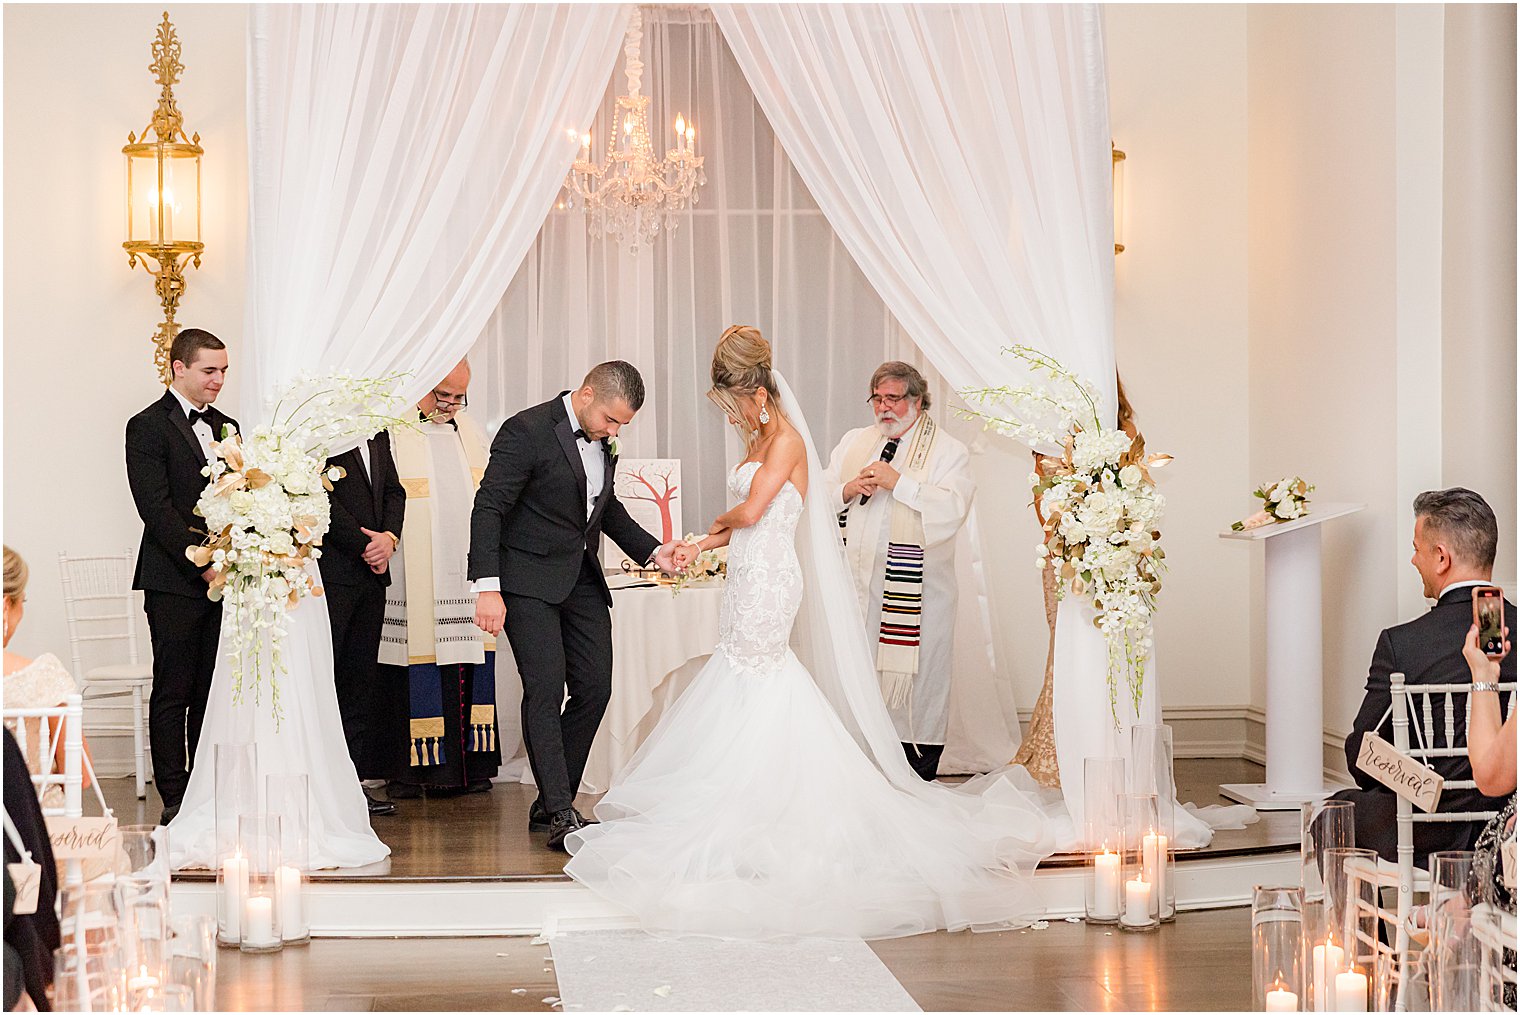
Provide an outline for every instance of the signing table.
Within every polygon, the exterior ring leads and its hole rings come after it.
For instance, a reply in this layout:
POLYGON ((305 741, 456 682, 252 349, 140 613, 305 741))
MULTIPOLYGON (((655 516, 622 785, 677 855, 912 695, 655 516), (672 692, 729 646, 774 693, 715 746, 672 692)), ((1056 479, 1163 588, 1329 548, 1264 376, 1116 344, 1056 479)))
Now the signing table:
MULTIPOLYGON (((689 585, 677 593, 668 587, 623 576, 610 576, 609 583, 613 588, 613 666, 611 702, 591 751, 581 789, 588 793, 604 793, 615 775, 628 762, 669 705, 686 688, 712 652, 718 637, 722 579, 689 585)), ((521 684, 509 649, 503 640, 497 659, 498 718, 504 764, 501 776, 532 784, 520 736, 521 684)))

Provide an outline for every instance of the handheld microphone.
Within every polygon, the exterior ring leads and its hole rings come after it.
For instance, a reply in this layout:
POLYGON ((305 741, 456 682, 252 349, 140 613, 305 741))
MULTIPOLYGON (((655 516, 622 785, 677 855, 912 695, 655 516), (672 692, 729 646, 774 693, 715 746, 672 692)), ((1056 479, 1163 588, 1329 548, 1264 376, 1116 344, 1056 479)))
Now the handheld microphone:
MULTIPOLYGON (((881 453, 879 460, 884 463, 890 463, 895 456, 896 451, 900 442, 900 438, 894 438, 887 441, 881 453)), ((869 501, 871 494, 862 494, 859 500, 859 504, 863 506, 869 501)))

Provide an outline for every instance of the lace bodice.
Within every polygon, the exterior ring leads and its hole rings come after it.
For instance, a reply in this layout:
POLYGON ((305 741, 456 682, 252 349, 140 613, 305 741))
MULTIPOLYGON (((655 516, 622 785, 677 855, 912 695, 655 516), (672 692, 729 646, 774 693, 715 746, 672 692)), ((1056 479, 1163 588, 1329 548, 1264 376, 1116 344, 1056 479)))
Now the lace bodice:
MULTIPOLYGON (((802 579, 794 541, 796 527, 803 511, 803 498, 791 482, 786 482, 755 525, 734 531, 728 549, 727 576, 720 614, 720 634, 717 650, 725 654, 734 665, 758 675, 774 671, 786 659, 791 631, 802 596, 802 579)), ((760 462, 741 463, 729 476, 729 492, 741 500, 746 498, 760 462)))

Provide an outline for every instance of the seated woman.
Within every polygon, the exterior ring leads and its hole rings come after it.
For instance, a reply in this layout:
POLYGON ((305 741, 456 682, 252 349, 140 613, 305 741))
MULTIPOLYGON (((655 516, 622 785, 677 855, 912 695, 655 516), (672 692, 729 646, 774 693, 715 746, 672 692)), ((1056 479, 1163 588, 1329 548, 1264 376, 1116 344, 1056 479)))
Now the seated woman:
MULTIPOLYGON (((1515 715, 1504 720, 1496 684, 1501 681, 1499 661, 1486 656, 1478 645, 1478 628, 1475 623, 1467 634, 1463 652, 1472 676, 1471 711, 1467 729, 1470 760, 1478 790, 1488 796, 1509 796, 1506 806, 1483 829, 1475 842, 1472 885, 1474 901, 1485 901, 1513 916, 1516 912, 1515 890, 1505 881, 1501 857, 1502 844, 1515 837, 1517 750, 1515 715)), ((1505 984, 1504 1004, 1511 1010, 1517 1005, 1513 983, 1505 984)), ((1516 954, 1507 948, 1503 960, 1512 971, 1516 967, 1516 954)), ((1511 649, 1508 627, 1504 628, 1504 648, 1506 656, 1511 649)))
MULTIPOLYGON (((8 646, 22 618, 29 572, 25 560, 8 546, 3 549, 4 701, 7 708, 50 708, 63 705, 68 695, 78 693, 77 685, 55 655, 47 652, 33 660, 10 653, 8 646)), ((61 720, 50 720, 48 732, 43 730, 40 719, 25 719, 26 765, 34 776, 47 771, 62 772, 64 763, 64 739, 61 720), (56 741, 55 757, 50 765, 44 764, 42 754, 49 741, 56 741)), ((49 810, 65 806, 62 786, 53 785, 48 787, 41 801, 44 808, 49 810)), ((15 732, 16 721, 8 719, 5 724, 15 732)), ((89 786, 88 765, 84 785, 89 786)))

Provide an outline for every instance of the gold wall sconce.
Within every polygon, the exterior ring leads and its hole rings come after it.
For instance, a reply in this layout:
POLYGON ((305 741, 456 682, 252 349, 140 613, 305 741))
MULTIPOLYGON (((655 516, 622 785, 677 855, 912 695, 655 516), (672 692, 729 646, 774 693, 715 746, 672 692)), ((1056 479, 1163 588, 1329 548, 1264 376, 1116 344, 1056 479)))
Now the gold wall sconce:
POLYGON ((128 255, 129 269, 140 261, 154 278, 154 286, 165 315, 151 339, 155 346, 154 363, 164 384, 172 381, 171 345, 180 327, 174 318, 185 289, 184 269, 191 263, 198 269, 204 246, 201 240, 201 160, 203 152, 198 133, 187 138, 172 89, 184 70, 177 34, 165 11, 152 45, 151 69, 161 89, 156 109, 140 137, 129 132, 129 143, 122 148, 126 163, 126 239, 122 244, 128 255))
POLYGON ((1125 189, 1124 182, 1124 166, 1127 158, 1126 153, 1111 142, 1112 158, 1112 181, 1114 216, 1114 251, 1116 255, 1124 251, 1123 230, 1125 189))

